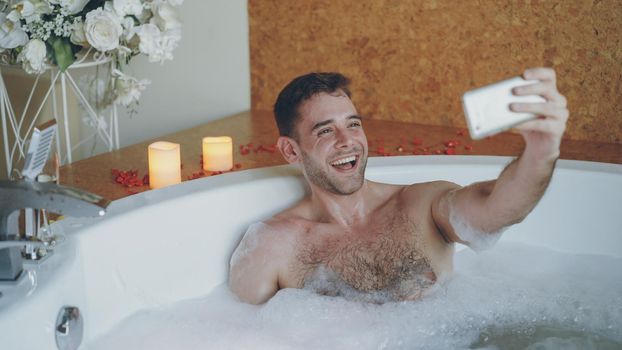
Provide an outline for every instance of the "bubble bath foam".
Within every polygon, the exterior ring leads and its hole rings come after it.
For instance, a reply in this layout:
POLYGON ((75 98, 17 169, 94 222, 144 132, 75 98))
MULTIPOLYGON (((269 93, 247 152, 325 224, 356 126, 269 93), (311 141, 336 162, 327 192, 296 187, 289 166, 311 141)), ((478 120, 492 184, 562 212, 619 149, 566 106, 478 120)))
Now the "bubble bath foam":
POLYGON ((223 284, 204 298, 183 301, 163 308, 139 312, 122 322, 107 334, 86 345, 88 349, 361 349, 622 349, 622 281, 621 258, 602 255, 569 254, 539 247, 501 241, 492 249, 479 253, 466 249, 456 254, 454 275, 432 295, 420 300, 374 304, 318 295, 308 290, 286 289, 280 291, 263 306, 243 304, 223 284))

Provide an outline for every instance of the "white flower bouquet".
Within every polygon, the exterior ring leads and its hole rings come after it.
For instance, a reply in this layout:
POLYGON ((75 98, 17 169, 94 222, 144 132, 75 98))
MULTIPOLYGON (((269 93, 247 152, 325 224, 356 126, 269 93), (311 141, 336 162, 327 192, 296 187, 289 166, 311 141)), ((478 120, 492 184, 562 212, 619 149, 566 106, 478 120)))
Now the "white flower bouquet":
POLYGON ((129 63, 132 57, 141 54, 148 56, 150 62, 162 62, 173 59, 172 53, 181 38, 181 24, 176 9, 184 0, 0 0, 0 60, 7 64, 20 64, 27 73, 34 74, 41 74, 53 64, 63 72, 81 57, 93 56, 95 60, 109 59, 116 64, 111 75, 112 101, 128 106, 137 102, 148 81, 140 80, 123 73, 123 66, 129 63))

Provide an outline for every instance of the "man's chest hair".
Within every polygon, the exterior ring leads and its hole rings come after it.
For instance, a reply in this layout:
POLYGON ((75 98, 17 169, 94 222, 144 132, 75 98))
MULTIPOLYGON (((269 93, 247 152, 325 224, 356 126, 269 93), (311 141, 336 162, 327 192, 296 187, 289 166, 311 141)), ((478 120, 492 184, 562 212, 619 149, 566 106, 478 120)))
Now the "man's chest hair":
POLYGON ((378 220, 367 229, 359 230, 355 232, 315 232, 311 231, 299 242, 294 267, 301 278, 300 284, 304 286, 307 281, 319 267, 332 271, 344 282, 351 287, 364 292, 392 289, 402 285, 406 281, 433 275, 429 260, 425 253, 425 246, 421 231, 416 223, 405 215, 401 214, 393 214, 378 220))

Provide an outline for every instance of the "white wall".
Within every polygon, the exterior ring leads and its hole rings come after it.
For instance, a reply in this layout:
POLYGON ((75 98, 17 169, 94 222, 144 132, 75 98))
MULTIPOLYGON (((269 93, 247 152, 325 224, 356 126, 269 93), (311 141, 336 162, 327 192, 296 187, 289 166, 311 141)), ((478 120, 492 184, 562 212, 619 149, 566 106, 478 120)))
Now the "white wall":
POLYGON ((130 117, 128 111, 122 106, 119 110, 119 130, 121 147, 195 126, 238 112, 250 109, 250 72, 247 0, 185 0, 179 9, 180 15, 183 22, 182 37, 179 47, 174 51, 174 59, 163 64, 151 63, 144 57, 135 57, 127 68, 127 73, 141 79, 148 79, 152 82, 143 93, 137 113, 130 117))

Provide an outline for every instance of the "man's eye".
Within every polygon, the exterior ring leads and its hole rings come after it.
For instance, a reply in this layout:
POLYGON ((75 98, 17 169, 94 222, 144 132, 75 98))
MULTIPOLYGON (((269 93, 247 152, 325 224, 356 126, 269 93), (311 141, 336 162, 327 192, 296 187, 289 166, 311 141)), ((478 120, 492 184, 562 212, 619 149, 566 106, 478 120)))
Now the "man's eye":
POLYGON ((319 136, 330 133, 332 130, 329 128, 325 129, 323 129, 318 132, 318 136, 319 136))
POLYGON ((361 123, 357 122, 352 122, 350 125, 350 127, 360 127, 361 125, 361 123))

